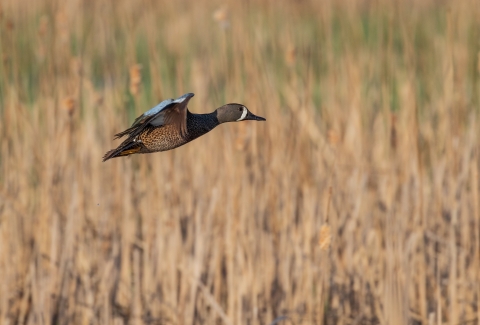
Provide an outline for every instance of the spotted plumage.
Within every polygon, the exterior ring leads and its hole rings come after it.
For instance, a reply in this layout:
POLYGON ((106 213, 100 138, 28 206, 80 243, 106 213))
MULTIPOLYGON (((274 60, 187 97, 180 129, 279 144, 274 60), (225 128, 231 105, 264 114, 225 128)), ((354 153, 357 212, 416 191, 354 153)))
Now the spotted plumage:
POLYGON ((256 116, 249 111, 244 105, 232 103, 217 108, 214 112, 206 114, 194 114, 189 111, 187 107, 189 100, 195 95, 192 93, 188 93, 176 99, 169 99, 162 102, 136 119, 130 128, 115 135, 115 138, 127 137, 117 148, 107 152, 103 158, 103 161, 113 158, 135 154, 156 152, 170 150, 185 144, 207 133, 220 124, 230 122, 249 120, 266 121, 263 117, 256 116))

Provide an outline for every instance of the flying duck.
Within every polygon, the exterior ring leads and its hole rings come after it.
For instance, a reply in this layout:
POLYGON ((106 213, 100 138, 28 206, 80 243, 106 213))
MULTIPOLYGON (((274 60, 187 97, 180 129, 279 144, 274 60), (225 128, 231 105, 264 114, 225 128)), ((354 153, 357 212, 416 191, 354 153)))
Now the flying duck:
POLYGON ((103 161, 114 158, 126 156, 134 154, 143 154, 170 150, 183 145, 207 133, 220 124, 228 122, 235 122, 248 120, 265 121, 266 119, 262 117, 254 115, 243 104, 232 103, 221 106, 211 113, 205 114, 195 114, 190 112, 187 107, 189 100, 195 95, 192 93, 188 93, 176 99, 168 99, 163 101, 153 108, 144 113, 135 120, 131 127, 115 135, 115 140, 127 135, 127 138, 115 149, 109 151, 103 156, 103 161))

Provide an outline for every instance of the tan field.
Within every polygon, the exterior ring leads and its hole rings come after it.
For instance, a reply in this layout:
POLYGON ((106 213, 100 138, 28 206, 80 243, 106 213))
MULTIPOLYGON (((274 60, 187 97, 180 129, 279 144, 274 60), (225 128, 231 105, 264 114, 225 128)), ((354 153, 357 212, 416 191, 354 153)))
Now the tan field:
POLYGON ((42 0, 31 1, 1 0, 0 9, 0 324, 262 324, 389 324, 480 324, 480 4, 475 0, 227 1, 42 0), (188 92, 196 93, 188 108, 194 113, 207 113, 228 102, 239 102, 268 121, 229 123, 173 151, 102 161, 103 154, 121 143, 112 136, 128 127, 136 117, 162 100, 188 92))

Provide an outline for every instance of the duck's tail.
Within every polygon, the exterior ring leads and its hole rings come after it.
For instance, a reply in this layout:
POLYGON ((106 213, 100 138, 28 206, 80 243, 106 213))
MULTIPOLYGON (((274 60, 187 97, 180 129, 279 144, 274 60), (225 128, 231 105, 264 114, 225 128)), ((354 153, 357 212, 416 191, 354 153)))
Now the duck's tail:
POLYGON ((125 142, 115 149, 108 151, 103 157, 103 162, 110 159, 118 157, 126 156, 138 153, 140 153, 140 152, 142 148, 141 144, 136 142, 130 141, 125 141, 125 142))

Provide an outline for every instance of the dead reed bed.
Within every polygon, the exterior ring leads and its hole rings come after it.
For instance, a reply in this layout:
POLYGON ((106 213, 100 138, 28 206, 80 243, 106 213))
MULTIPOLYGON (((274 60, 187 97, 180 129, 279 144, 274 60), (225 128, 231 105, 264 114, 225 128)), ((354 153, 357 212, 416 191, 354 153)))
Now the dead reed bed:
POLYGON ((285 1, 275 2, 195 1, 23 1, 5 0, 0 3, 0 137, 0 324, 268 324, 277 318, 277 324, 480 324, 479 106, 480 8, 475 1, 285 1), (195 93, 189 109, 206 113, 227 102, 242 102, 268 122, 227 124, 175 151, 101 162, 102 154, 116 145, 111 136, 131 123, 134 117, 163 99, 191 91, 195 93))

